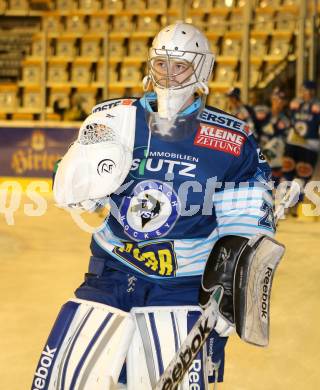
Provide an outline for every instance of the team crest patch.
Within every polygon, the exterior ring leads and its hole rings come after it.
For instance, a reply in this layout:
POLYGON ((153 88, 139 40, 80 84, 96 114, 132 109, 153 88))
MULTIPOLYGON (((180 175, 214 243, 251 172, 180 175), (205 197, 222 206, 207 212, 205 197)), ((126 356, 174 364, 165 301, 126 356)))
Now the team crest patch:
POLYGON ((180 214, 180 203, 176 194, 170 186, 160 181, 144 181, 135 186, 131 195, 124 198, 120 208, 120 221, 124 228, 124 232, 130 237, 136 241, 147 240, 163 237, 173 228, 180 214))
POLYGON ((194 141, 194 145, 211 149, 218 150, 224 152, 229 153, 235 156, 239 156, 241 152, 242 146, 245 141, 245 136, 231 130, 227 130, 216 126, 201 124, 198 130, 194 141))

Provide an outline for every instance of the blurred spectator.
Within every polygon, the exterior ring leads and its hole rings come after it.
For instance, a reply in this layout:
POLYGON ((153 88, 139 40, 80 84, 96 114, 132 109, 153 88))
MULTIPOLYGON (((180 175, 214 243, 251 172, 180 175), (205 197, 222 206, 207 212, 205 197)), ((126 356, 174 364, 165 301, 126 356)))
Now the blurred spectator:
POLYGON ((81 121, 85 120, 88 115, 89 115, 84 108, 84 106, 85 100, 81 97, 77 95, 72 95, 69 109, 66 110, 64 114, 64 120, 67 121, 81 121))
POLYGON ((58 114, 60 118, 60 120, 62 120, 67 107, 66 106, 63 98, 58 98, 58 99, 54 101, 53 105, 53 109, 54 113, 58 114))
MULTIPOLYGON (((303 189, 305 185, 312 177, 316 163, 320 144, 319 139, 320 117, 320 101, 315 98, 316 82, 307 79, 303 84, 300 91, 300 97, 293 99, 290 104, 291 126, 288 136, 283 161, 283 174, 285 179, 289 181, 294 180, 299 183, 303 193, 303 189)), ((297 216, 297 206, 291 210, 292 215, 297 216)), ((299 198, 301 202, 304 195, 299 198)))
POLYGON ((274 181, 276 186, 278 185, 282 174, 282 162, 285 146, 286 137, 287 137, 290 126, 290 121, 285 112, 285 108, 287 103, 286 93, 278 87, 276 87, 271 94, 271 108, 264 106, 256 106, 255 109, 256 125, 258 140, 260 146, 263 153, 267 159, 272 171, 272 178, 274 181))
POLYGON ((229 90, 226 94, 228 101, 228 107, 227 111, 239 119, 244 121, 248 124, 251 131, 255 134, 255 114, 253 108, 249 105, 243 103, 241 99, 241 92, 239 88, 234 87, 229 90))

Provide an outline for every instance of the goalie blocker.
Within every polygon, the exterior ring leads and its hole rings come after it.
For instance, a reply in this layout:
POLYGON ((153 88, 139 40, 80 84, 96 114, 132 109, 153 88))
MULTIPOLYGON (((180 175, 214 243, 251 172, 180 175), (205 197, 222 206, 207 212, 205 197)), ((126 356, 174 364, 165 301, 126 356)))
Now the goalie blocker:
MULTIPOLYGON (((225 291, 219 305, 219 312, 220 322, 224 323, 226 328, 235 326, 238 334, 244 341, 260 346, 267 346, 269 339, 269 322, 271 286, 276 268, 285 251, 284 246, 268 236, 258 235, 250 239, 243 237, 229 235, 218 240, 207 262, 203 276, 199 299, 201 306, 205 308, 209 301, 210 295, 216 286, 221 285, 225 291)), ((219 326, 219 319, 217 325, 219 326)))

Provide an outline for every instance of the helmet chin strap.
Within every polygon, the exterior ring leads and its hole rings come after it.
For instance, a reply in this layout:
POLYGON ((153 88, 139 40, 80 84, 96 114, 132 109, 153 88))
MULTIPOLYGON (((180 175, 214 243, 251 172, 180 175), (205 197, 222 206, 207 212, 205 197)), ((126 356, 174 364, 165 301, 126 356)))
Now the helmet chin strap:
POLYGON ((198 88, 201 92, 202 94, 207 95, 209 94, 209 90, 208 86, 204 83, 203 82, 199 82, 198 84, 198 88))
POLYGON ((189 98, 195 93, 197 89, 197 85, 193 85, 180 89, 160 88, 154 85, 154 90, 157 94, 158 112, 160 118, 165 118, 169 120, 173 119, 183 108, 189 98))
POLYGON ((149 90, 150 86, 152 85, 152 81, 150 76, 148 75, 147 75, 143 78, 142 83, 143 91, 145 91, 145 92, 149 90))

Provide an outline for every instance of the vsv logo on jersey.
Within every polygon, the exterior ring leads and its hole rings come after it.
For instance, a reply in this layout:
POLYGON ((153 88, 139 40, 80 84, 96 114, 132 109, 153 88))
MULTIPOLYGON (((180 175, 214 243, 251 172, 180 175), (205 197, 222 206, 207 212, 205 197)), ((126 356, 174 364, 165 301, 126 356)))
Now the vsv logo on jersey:
POLYGON ((179 200, 176 194, 169 185, 160 181, 143 181, 136 185, 131 195, 124 198, 120 208, 120 220, 124 228, 124 232, 130 237, 137 241, 158 238, 166 235, 172 228, 179 217, 181 208, 179 200))
POLYGON ((199 128, 194 141, 194 145, 208 148, 224 152, 229 153, 235 156, 239 156, 241 152, 242 146, 245 140, 245 136, 242 135, 230 130, 226 130, 217 126, 213 126, 204 124, 201 124, 199 128))
POLYGON ((177 268, 177 263, 174 249, 174 244, 170 240, 165 242, 159 242, 138 246, 137 244, 130 242, 125 242, 123 247, 115 247, 113 252, 120 257, 145 274, 161 276, 175 276, 177 268))

